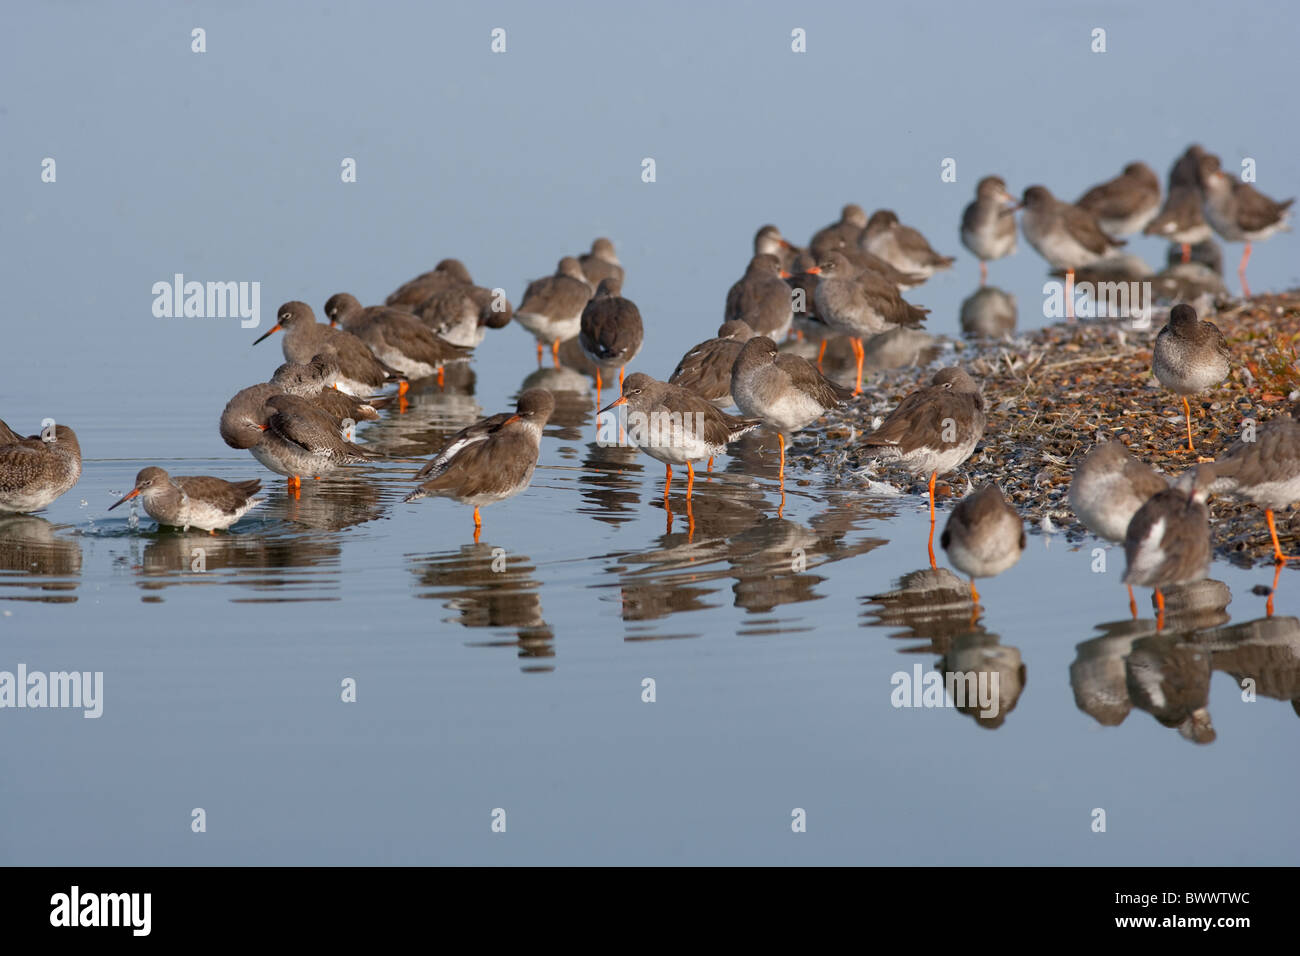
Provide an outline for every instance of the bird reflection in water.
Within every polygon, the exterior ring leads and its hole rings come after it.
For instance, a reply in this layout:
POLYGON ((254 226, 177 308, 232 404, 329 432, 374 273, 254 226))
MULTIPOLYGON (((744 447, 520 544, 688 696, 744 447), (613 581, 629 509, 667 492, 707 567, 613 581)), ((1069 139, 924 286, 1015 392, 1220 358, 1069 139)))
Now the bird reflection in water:
POLYGON ((38 516, 0 514, 0 599, 32 601, 48 603, 74 603, 82 569, 82 553, 80 544, 74 536, 38 516))
POLYGON ((455 614, 443 620, 469 628, 485 628, 500 632, 502 637, 471 642, 469 646, 518 648, 518 657, 526 661, 522 669, 527 672, 549 672, 555 667, 547 661, 555 656, 553 631, 544 619, 540 596, 541 582, 535 578, 536 568, 527 556, 507 552, 505 548, 485 543, 463 545, 457 550, 409 558, 418 586, 416 597, 438 601, 455 614))

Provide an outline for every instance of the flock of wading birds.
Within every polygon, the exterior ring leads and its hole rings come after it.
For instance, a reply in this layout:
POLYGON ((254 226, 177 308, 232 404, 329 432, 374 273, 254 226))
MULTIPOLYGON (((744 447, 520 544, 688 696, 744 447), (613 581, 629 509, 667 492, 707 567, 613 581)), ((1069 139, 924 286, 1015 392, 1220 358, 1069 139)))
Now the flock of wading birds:
MULTIPOLYGON (((392 399, 375 394, 392 383, 402 401, 411 380, 442 379, 447 364, 467 361, 490 329, 516 321, 536 337, 539 366, 548 344, 558 366, 560 346, 574 338, 593 367, 600 413, 623 407, 651 427, 627 428, 625 439, 667 466, 666 499, 674 465, 686 466, 688 515, 696 462, 709 461, 749 431, 765 426, 780 435, 782 490, 786 439, 861 391, 864 337, 922 323, 928 313, 900 296, 953 263, 886 209, 867 217, 859 206, 847 205, 838 221, 816 232, 806 250, 793 246, 772 224, 759 229, 746 273, 729 291, 719 335, 690 349, 667 381, 623 371, 641 349, 644 328, 636 304, 621 295, 624 272, 610 240, 598 238, 586 255, 562 258, 554 275, 531 282, 516 309, 496 290, 477 287, 461 262, 450 258, 395 290, 382 306, 365 306, 346 292, 330 297, 322 324, 305 302, 289 301, 257 343, 282 330, 285 360, 268 382, 242 389, 223 410, 219 432, 230 447, 245 449, 298 492, 302 478, 380 457, 353 442, 355 422, 374 419, 392 399), (853 391, 825 379, 819 369, 828 335, 850 336, 858 365, 853 391), (817 363, 777 349, 792 331, 822 341, 817 363), (602 410, 599 389, 617 371, 621 395, 602 410)), ((1104 264, 1137 231, 1181 244, 1183 260, 1212 234, 1246 244, 1239 271, 1243 281, 1251 244, 1287 227, 1289 200, 1278 203, 1223 172, 1218 158, 1193 145, 1173 165, 1164 199, 1156 175, 1140 161, 1068 204, 1041 186, 1028 187, 1017 204, 1000 177, 984 177, 960 222, 961 241, 979 259, 983 283, 988 261, 1011 255, 1017 244, 1016 210, 1028 243, 1070 281, 1075 270, 1104 264)), ((1212 460, 1203 458, 1173 482, 1132 457, 1120 442, 1103 442, 1088 454, 1073 477, 1069 498, 1078 517, 1093 533, 1125 545, 1130 606, 1136 617, 1132 584, 1153 587, 1163 626, 1163 589, 1205 577, 1211 552, 1206 501, 1211 492, 1235 492, 1263 505, 1277 563, 1285 562, 1273 515, 1300 497, 1300 403, 1212 460)), ((459 432, 416 475, 421 485, 404 500, 444 495, 474 507, 475 541, 481 528, 480 507, 519 494, 531 481, 555 398, 543 388, 521 392, 514 412, 490 416, 459 432)), ((905 398, 861 444, 872 453, 929 480, 932 567, 936 477, 958 468, 974 452, 987 424, 980 389, 964 369, 949 366, 905 398)), ((39 511, 74 485, 80 474, 80 450, 73 430, 61 424, 25 439, 0 422, 0 510, 39 511)), ((227 529, 259 502, 260 481, 229 482, 210 476, 176 477, 152 466, 139 471, 134 488, 108 510, 136 497, 162 526, 227 529)), ((954 506, 940 541, 956 568, 974 579, 998 574, 1017 562, 1025 546, 1022 519, 990 482, 954 506)), ((1183 303, 1173 308, 1153 347, 1153 374, 1182 399, 1187 417, 1187 452, 1195 452, 1188 397, 1214 387, 1229 375, 1231 356, 1220 330, 1183 303)))

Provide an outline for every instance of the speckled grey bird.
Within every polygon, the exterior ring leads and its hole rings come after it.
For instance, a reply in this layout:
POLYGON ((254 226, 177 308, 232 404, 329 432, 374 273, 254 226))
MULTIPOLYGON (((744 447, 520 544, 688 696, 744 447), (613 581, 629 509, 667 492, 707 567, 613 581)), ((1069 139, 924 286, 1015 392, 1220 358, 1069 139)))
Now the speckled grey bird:
POLYGON ((347 293, 336 293, 325 302, 326 315, 364 343, 382 363, 411 379, 422 379, 436 376, 443 385, 445 367, 450 364, 469 361, 471 351, 458 347, 441 339, 411 313, 387 306, 363 307, 355 297, 347 293))
POLYGON ((429 298, 434 293, 457 287, 474 285, 468 270, 460 260, 448 258, 440 261, 432 271, 423 274, 409 281, 387 297, 385 305, 413 309, 429 298))
POLYGON ((772 255, 756 255, 750 260, 744 276, 731 286, 727 294, 724 312, 724 321, 744 321, 756 334, 768 336, 776 340, 784 339, 789 332, 793 319, 792 291, 784 279, 779 260, 772 255))
POLYGON ((558 264, 555 274, 535 280, 529 284, 514 316, 515 321, 533 334, 537 341, 537 357, 540 368, 545 344, 551 347, 554 364, 559 365, 559 344, 575 337, 579 334, 582 313, 594 290, 594 286, 589 283, 578 260, 573 257, 564 257, 558 264))
POLYGON ((603 279, 616 278, 621 285, 625 279, 625 271, 617 256, 613 242, 609 238, 600 237, 593 241, 590 251, 577 257, 579 264, 588 283, 595 289, 603 279))
POLYGON ((1206 152, 1198 145, 1193 143, 1171 167, 1164 204, 1158 213, 1143 229, 1143 234, 1163 237, 1181 246, 1183 262, 1189 262, 1191 246, 1211 239, 1211 229, 1202 212, 1203 202, 1199 179, 1199 162, 1206 152))
POLYGON ((955 258, 937 253, 919 231, 900 222, 893 210, 882 209, 874 212, 868 221, 859 239, 859 245, 868 252, 881 258, 900 271, 919 274, 928 279, 936 271, 950 268, 955 258))
POLYGON ((733 366, 744 344, 756 334, 745 322, 727 321, 720 326, 717 337, 699 343, 685 354, 668 380, 672 384, 688 389, 722 410, 734 404, 731 388, 733 366))
POLYGON ((138 496, 146 512, 161 525, 187 530, 192 527, 212 533, 231 527, 252 508, 263 502, 254 496, 261 488, 261 480, 255 479, 234 483, 210 476, 171 476, 162 468, 151 466, 143 469, 137 474, 133 489, 108 508, 109 511, 138 496))
POLYGON ((1199 159, 1198 170, 1205 217, 1216 232, 1226 241, 1246 243, 1238 271, 1245 297, 1251 296, 1245 273, 1253 242, 1262 241, 1283 230, 1289 229, 1289 207, 1295 202, 1294 198, 1278 202, 1256 190, 1254 186, 1228 174, 1222 170, 1219 157, 1206 153, 1199 159))
POLYGON ((422 484, 403 500, 410 502, 429 496, 449 497, 474 508, 475 539, 477 543, 482 524, 479 507, 507 499, 523 491, 530 484, 539 456, 542 431, 555 409, 555 398, 547 389, 531 388, 519 394, 515 413, 502 413, 481 420, 453 435, 441 452, 416 473, 422 484))
MULTIPOLYGON (((365 397, 375 393, 386 385, 400 380, 400 373, 379 360, 365 343, 345 330, 332 328, 328 324, 317 322, 314 311, 308 304, 300 301, 291 301, 282 305, 277 312, 277 323, 253 342, 255 346, 279 330, 285 331, 282 347, 286 361, 297 363, 307 363, 331 346, 335 349, 340 372, 337 387, 357 397, 365 397)), ((404 392, 406 383, 400 382, 404 392)))
POLYGON ((622 283, 620 278, 611 276, 601 280, 595 295, 587 304, 582 314, 578 339, 581 349, 596 368, 596 406, 600 406, 600 397, 604 376, 610 376, 617 370, 620 388, 623 382, 625 368, 638 354, 642 346, 644 333, 641 315, 635 303, 621 295, 622 283))
POLYGON ((955 567, 969 577, 972 601, 978 603, 979 595, 975 585, 975 578, 996 576, 1017 563, 1026 546, 1027 541, 1020 515, 1005 499, 999 487, 991 481, 964 498, 952 510, 940 540, 941 546, 955 567))
POLYGON ((0 512, 27 513, 42 510, 75 485, 81 475, 81 452, 75 432, 69 427, 61 424, 45 425, 41 434, 25 437, 19 435, 0 420, 0 512))
POLYGON ((1164 589, 1200 580, 1207 575, 1211 554, 1211 546, 1206 501, 1213 478, 1209 474, 1192 469, 1180 476, 1173 486, 1155 494, 1135 513, 1126 531, 1125 542, 1126 568, 1124 584, 1154 588, 1158 610, 1157 629, 1164 627, 1164 589))
POLYGON ((1204 473, 1214 492, 1226 491, 1248 499, 1264 507, 1276 563, 1297 560, 1300 556, 1284 554, 1275 525, 1274 511, 1285 509, 1300 500, 1300 419, 1300 403, 1295 403, 1288 414, 1278 415, 1257 430, 1250 441, 1240 438, 1213 462, 1196 466, 1198 471, 1204 473))
POLYGON ((1015 216, 1015 199, 1008 191, 1004 180, 998 176, 986 176, 977 183, 975 200, 966 207, 961 220, 960 237, 964 246, 979 258, 981 285, 987 280, 987 262, 1014 254, 1017 243, 1017 228, 1015 216))
POLYGON ((786 437, 808 426, 850 396, 849 391, 827 380, 812 363, 798 356, 780 353, 774 341, 766 336, 755 336, 744 344, 734 364, 730 390, 741 413, 748 418, 761 420, 763 424, 777 432, 780 443, 780 475, 783 483, 786 437))
MULTIPOLYGON (((1136 513, 1152 496, 1168 488, 1168 479, 1132 456, 1121 441, 1111 440, 1095 446, 1074 471, 1069 488, 1069 502, 1076 516, 1093 534, 1123 545, 1129 524, 1136 513)), ((1130 585, 1130 611, 1136 619, 1137 605, 1130 585)))
POLYGON ((937 476, 955 470, 972 455, 983 434, 987 419, 982 396, 975 381, 961 368, 949 367, 937 371, 930 384, 908 394, 871 434, 862 439, 862 448, 874 457, 895 461, 914 475, 923 476, 929 474, 930 529, 929 552, 932 567, 936 565, 933 548, 935 513, 934 489, 937 476))
POLYGON ((1230 372, 1230 352, 1222 332, 1211 322, 1198 320, 1195 309, 1185 304, 1178 304, 1171 310, 1168 323, 1157 336, 1153 350, 1153 372, 1162 385, 1182 398, 1186 416, 1188 445, 1185 451, 1194 452, 1188 396, 1211 389, 1224 381, 1230 372))
POLYGON ((1135 161, 1125 166, 1120 176, 1090 188, 1076 201, 1075 205, 1095 215, 1103 231, 1112 236, 1124 236, 1139 232, 1158 214, 1161 203, 1160 181, 1154 171, 1143 162, 1135 161))

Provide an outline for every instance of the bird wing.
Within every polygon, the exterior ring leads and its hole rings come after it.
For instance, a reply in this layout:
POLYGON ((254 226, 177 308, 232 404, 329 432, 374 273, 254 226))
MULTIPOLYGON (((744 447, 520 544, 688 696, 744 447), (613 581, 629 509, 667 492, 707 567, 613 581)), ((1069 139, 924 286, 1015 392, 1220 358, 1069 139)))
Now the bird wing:
POLYGON ((1255 232, 1272 226, 1280 219, 1287 208, 1294 202, 1294 198, 1281 202, 1277 202, 1264 195, 1247 183, 1235 182, 1234 188, 1238 209, 1238 223, 1245 232, 1255 232))
POLYGON ((173 476, 171 481, 191 498, 198 499, 217 507, 225 514, 234 514, 247 505, 248 499, 261 489, 261 480, 255 479, 234 483, 210 476, 173 476))
POLYGON ((834 408, 851 395, 851 390, 838 385, 825 378, 813 363, 799 356, 787 353, 780 353, 775 360, 776 367, 787 375, 792 385, 800 391, 810 396, 825 408, 834 408))

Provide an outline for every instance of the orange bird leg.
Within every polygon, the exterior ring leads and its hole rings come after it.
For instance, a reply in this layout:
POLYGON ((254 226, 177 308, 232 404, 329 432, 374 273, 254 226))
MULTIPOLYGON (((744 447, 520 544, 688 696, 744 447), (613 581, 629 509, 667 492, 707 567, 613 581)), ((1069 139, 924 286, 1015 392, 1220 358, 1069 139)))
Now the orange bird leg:
POLYGON ((1274 511, 1270 508, 1266 508, 1266 519, 1274 549, 1274 560, 1279 564, 1287 561, 1300 559, 1300 556, 1293 556, 1287 555, 1282 551, 1275 524, 1274 511))
POLYGON ((1191 244, 1187 243, 1181 243, 1181 262, 1185 264, 1191 261, 1191 244))
POLYGON ((937 568, 937 564, 934 551, 933 544, 935 521, 935 498, 934 493, 937 470, 931 474, 928 485, 930 504, 930 528, 929 533, 928 550, 931 568, 937 568))
POLYGON ((624 378, 625 368, 626 367, 620 366, 619 371, 619 380, 620 394, 622 394, 624 378))
POLYGON ((711 455, 709 459, 708 458, 707 469, 706 467, 707 472, 711 473, 713 469, 713 463, 714 459, 711 455))
POLYGON ((478 506, 476 506, 473 513, 474 523, 474 542, 478 544, 482 527, 482 522, 478 506))
POLYGON ((692 541, 695 526, 692 502, 688 494, 687 503, 688 531, 688 542, 692 541))
POLYGON ((596 368, 596 409, 599 410, 601 406, 602 376, 600 369, 596 368))
POLYGON ((856 396, 861 393, 862 374, 864 361, 865 350, 861 338, 854 338, 853 343, 856 362, 856 382, 854 391, 852 394, 856 396))
POLYGON ((559 340, 555 340, 552 344, 553 366, 557 368, 561 365, 558 355, 560 344, 559 340))
POLYGON ((671 465, 666 465, 666 470, 667 470, 664 494, 666 500, 668 497, 673 475, 671 465))
POLYGON ((1271 589, 1266 604, 1266 616, 1271 617, 1274 611, 1274 596, 1278 585, 1281 572, 1284 566, 1282 563, 1278 563, 1275 568, 1275 574, 1271 589))
POLYGON ((1195 451, 1193 443, 1192 432, 1190 418, 1190 406, 1186 397, 1184 395, 1183 400, 1186 418, 1188 445, 1186 451, 1191 452, 1195 451))
POLYGON ((443 366, 439 366, 437 370, 437 381, 440 389, 445 386, 445 371, 443 366))
POLYGON ((783 487, 784 481, 785 447, 784 434, 778 434, 780 446, 779 471, 779 479, 783 487))
POLYGON ((970 583, 970 589, 972 602, 978 604, 980 597, 975 585, 975 581, 972 576, 970 583))
POLYGON ((980 260, 980 286, 986 285, 987 277, 987 264, 982 260, 980 260))
POLYGON ((1158 610, 1157 621, 1157 630, 1164 630, 1165 602, 1164 596, 1161 590, 1155 589, 1155 596, 1158 610))
POLYGON ((821 341, 817 360, 817 364, 820 370, 823 361, 824 355, 827 349, 828 340, 824 336, 821 341))
POLYGON ((398 394, 399 398, 404 397, 410 389, 409 381, 405 379, 400 379, 398 387, 398 394))
POLYGON ((542 343, 538 340, 537 347, 537 357, 538 367, 541 368, 543 363, 544 347, 542 343))
POLYGON ((1133 590, 1131 585, 1127 585, 1130 600, 1129 605, 1132 618, 1134 620, 1138 620, 1138 610, 1133 590))
POLYGON ((690 502, 692 494, 694 479, 693 464, 688 461, 687 464, 688 473, 687 496, 688 503, 690 502))
POLYGON ((1074 284, 1075 278, 1074 270, 1071 268, 1066 270, 1065 285, 1066 315, 1066 319, 1071 322, 1075 321, 1073 305, 1074 284))
POLYGON ((1251 243, 1247 241, 1239 267, 1238 274, 1242 284, 1243 294, 1248 299, 1251 295, 1249 287, 1246 277, 1246 268, 1251 254, 1252 248, 1251 243))

